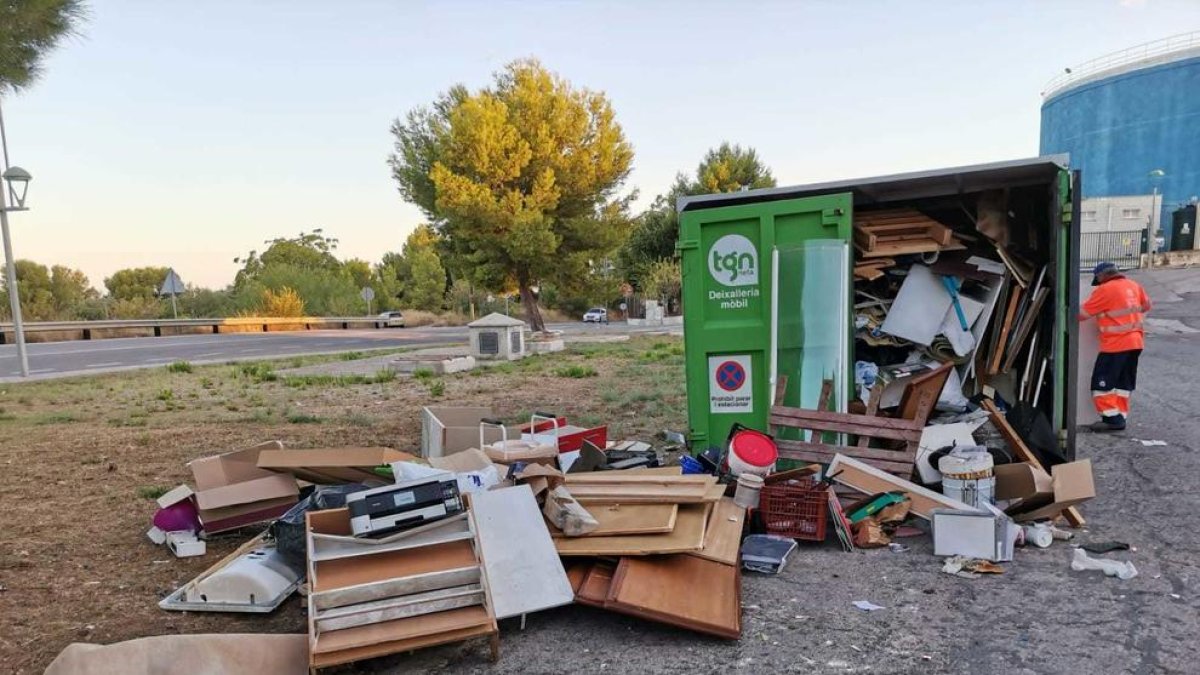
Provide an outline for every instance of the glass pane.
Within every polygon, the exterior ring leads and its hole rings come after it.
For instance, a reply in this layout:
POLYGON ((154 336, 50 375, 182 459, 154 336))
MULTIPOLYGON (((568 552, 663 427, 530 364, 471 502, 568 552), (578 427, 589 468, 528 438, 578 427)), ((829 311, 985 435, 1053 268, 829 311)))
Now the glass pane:
POLYGON ((840 240, 811 240, 778 250, 778 323, 777 354, 778 376, 787 378, 783 406, 846 412, 849 376, 849 295, 850 257, 847 243, 840 240), (819 405, 823 384, 830 380, 832 388, 827 406, 819 405))

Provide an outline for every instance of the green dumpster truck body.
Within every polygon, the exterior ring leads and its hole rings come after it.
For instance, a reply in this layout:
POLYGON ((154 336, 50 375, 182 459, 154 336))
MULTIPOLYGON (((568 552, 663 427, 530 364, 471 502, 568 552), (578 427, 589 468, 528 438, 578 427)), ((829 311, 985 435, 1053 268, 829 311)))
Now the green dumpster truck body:
MULTIPOLYGON (((1034 266, 1044 266, 1049 295, 1039 314, 1036 330, 1045 339, 1048 376, 1037 406, 1057 433, 1059 448, 1068 459, 1074 456, 1074 439, 1077 323, 1072 309, 1078 306, 1079 175, 1068 168, 1066 156, 1053 156, 872 178, 679 198, 680 236, 677 246, 682 263, 688 417, 693 451, 724 445, 734 423, 766 431, 770 404, 781 394, 780 404, 815 408, 820 394, 831 393, 833 409, 844 410, 853 390, 855 313, 853 224, 855 211, 889 208, 916 209, 935 218, 965 238, 981 241, 973 226, 981 195, 1007 200, 1012 242, 1034 266)), ((973 373, 963 384, 967 395, 988 385, 987 374, 973 373)))

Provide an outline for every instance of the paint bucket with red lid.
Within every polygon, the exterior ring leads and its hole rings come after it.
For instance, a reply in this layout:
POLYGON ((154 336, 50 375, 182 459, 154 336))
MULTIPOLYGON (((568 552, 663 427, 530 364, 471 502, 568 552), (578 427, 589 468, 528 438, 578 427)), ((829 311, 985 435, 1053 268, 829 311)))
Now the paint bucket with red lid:
POLYGON ((744 473, 765 476, 773 472, 778 458, 778 449, 772 437, 764 433, 746 427, 736 422, 731 429, 728 445, 727 464, 731 474, 740 475, 744 473))

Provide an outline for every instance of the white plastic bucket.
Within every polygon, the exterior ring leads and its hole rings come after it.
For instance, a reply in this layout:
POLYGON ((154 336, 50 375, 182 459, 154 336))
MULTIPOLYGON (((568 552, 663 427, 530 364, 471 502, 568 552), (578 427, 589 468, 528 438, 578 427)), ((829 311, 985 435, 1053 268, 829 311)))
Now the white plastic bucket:
POLYGON ((942 491, 946 496, 977 508, 994 503, 995 483, 992 457, 986 448, 978 446, 957 447, 938 461, 938 469, 943 475, 942 491))
POLYGON ((746 473, 739 476, 737 481, 734 499, 735 504, 741 507, 751 509, 758 508, 761 490, 764 484, 763 477, 754 474, 746 473))

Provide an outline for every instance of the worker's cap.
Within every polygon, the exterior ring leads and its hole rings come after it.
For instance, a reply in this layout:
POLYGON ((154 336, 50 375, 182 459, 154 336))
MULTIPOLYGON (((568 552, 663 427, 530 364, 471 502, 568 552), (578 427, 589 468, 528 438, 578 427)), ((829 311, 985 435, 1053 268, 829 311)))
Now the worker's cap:
POLYGON ((1108 261, 1097 263, 1093 269, 1093 275, 1092 286, 1096 286, 1099 285, 1099 276, 1106 273, 1114 273, 1119 271, 1117 266, 1113 263, 1108 261))

